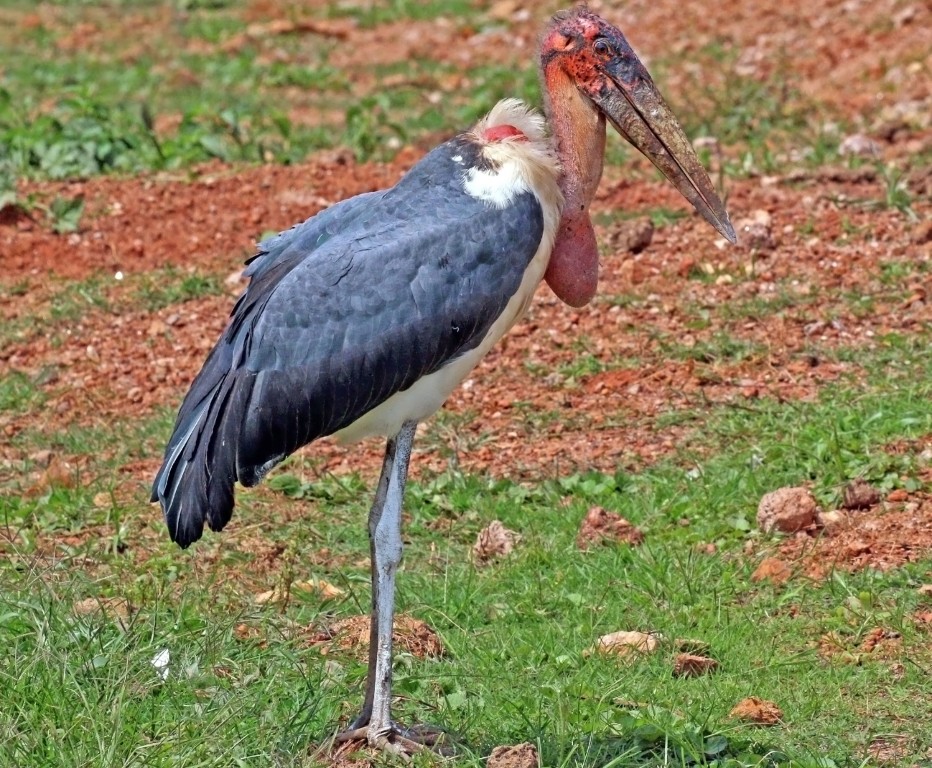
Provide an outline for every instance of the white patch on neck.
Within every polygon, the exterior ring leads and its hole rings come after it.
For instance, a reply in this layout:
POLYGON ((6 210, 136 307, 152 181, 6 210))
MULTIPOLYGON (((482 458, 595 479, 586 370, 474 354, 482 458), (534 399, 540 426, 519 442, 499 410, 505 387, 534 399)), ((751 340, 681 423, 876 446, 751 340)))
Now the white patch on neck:
POLYGON ((545 135, 545 124, 542 116, 515 98, 501 101, 465 136, 479 148, 491 170, 467 169, 463 177, 464 189, 471 196, 503 210, 519 195, 531 191, 548 211, 553 209, 558 215, 564 201, 558 185, 560 168, 553 142, 545 135), (493 141, 487 140, 486 135, 502 125, 519 132, 493 141))
POLYGON ((464 187, 466 192, 473 197, 501 209, 506 208, 519 195, 528 191, 527 183, 516 163, 506 163, 496 170, 481 170, 475 167, 467 169, 464 179, 464 187))

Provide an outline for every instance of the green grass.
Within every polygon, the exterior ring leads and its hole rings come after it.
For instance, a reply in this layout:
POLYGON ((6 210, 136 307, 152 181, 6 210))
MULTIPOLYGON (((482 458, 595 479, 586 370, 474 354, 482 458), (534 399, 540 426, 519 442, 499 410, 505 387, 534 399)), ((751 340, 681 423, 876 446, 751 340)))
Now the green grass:
MULTIPOLYGON (((196 299, 224 294, 226 290, 221 278, 216 275, 169 266, 143 273, 123 275, 118 279, 111 275, 97 274, 80 281, 67 281, 51 278, 34 288, 42 293, 41 309, 13 317, 0 327, 0 351, 12 344, 23 344, 42 335, 51 334, 52 344, 59 344, 70 326, 96 313, 115 315, 136 311, 154 312, 165 307, 196 299)), ((0 297, 14 299, 27 289, 17 285, 8 286, 0 285, 0 297)))
MULTIPOLYGON (((75 322, 91 312, 110 312, 114 310, 107 293, 111 288, 106 278, 96 275, 82 281, 49 283, 41 286, 40 290, 48 297, 35 312, 20 314, 10 319, 0 327, 0 351, 12 343, 24 342, 55 329, 57 333, 67 332, 67 324, 75 322)), ((30 285, 0 285, 0 297, 13 299, 30 289, 30 285)))
MULTIPOLYGON (((341 41, 323 36, 279 35, 244 37, 241 45, 225 47, 248 31, 243 4, 232 0, 188 0, 170 3, 171 24, 145 3, 115 0, 109 3, 59 2, 65 23, 51 27, 13 24, 0 35, 0 195, 18 178, 62 179, 106 173, 185 168, 214 158, 227 162, 297 162, 314 151, 339 146, 349 147, 359 159, 388 159, 402 144, 429 145, 467 126, 504 96, 516 96, 541 104, 536 68, 489 62, 462 68, 430 60, 374 65, 361 62, 343 71, 330 62, 341 41), (141 23, 157 19, 158 38, 143 48, 133 45, 133 35, 92 37, 88 45, 58 45, 82 21, 104 29, 106 14, 116 8, 141 23), (461 75, 469 87, 452 93, 442 83, 449 74, 461 75), (332 116, 317 124, 297 116, 312 110, 332 116), (361 96, 359 82, 372 83, 361 96)), ((716 136, 722 145, 723 174, 740 175, 776 172, 797 165, 797 157, 810 167, 838 161, 839 133, 826 133, 822 126, 830 120, 843 129, 838 115, 826 115, 789 85, 793 81, 785 63, 766 82, 734 73, 737 51, 714 42, 696 53, 695 64, 707 76, 696 74, 672 101, 689 134, 716 136)), ((502 25, 467 3, 393 1, 335 6, 311 13, 320 18, 351 17, 363 27, 403 21, 428 22, 442 16, 479 30, 502 25)), ((898 170, 884 168, 885 192, 875 204, 911 213, 911 201, 898 170)), ((668 71, 683 69, 681 60, 658 57, 651 65, 662 90, 668 71)), ((607 144, 608 164, 628 163, 633 156, 624 142, 612 140, 607 144)), ((654 174, 652 165, 638 161, 632 172, 654 174)))
POLYGON ((40 406, 45 402, 45 395, 31 378, 20 372, 14 372, 0 379, 0 412, 8 413, 15 412, 27 412, 40 406))
POLYGON ((216 275, 197 272, 184 272, 172 266, 161 270, 150 271, 130 278, 132 296, 130 300, 134 306, 149 312, 195 299, 210 296, 223 294, 225 290, 221 280, 216 275))
MULTIPOLYGON (((545 765, 577 766, 730 765, 860 766, 878 735, 908 733, 908 761, 922 760, 932 729, 916 707, 932 693, 927 634, 909 618, 924 600, 915 588, 929 577, 929 560, 888 572, 839 573, 822 584, 795 579, 781 589, 748 580, 756 560, 739 555, 746 542, 760 539, 752 520, 761 494, 778 486, 809 483, 826 507, 838 502, 844 482, 859 476, 885 490, 923 487, 919 458, 882 449, 890 442, 932 434, 928 404, 931 363, 894 339, 868 361, 868 377, 827 387, 815 403, 761 401, 740 409, 726 405, 684 412, 692 428, 673 456, 635 472, 575 475, 527 485, 453 472, 423 478, 409 488, 406 561, 399 583, 399 607, 436 627, 450 653, 444 660, 422 661, 401 654, 396 661, 397 715, 404 720, 431 720, 461 735, 465 763, 478 765, 494 744, 527 741, 538 743, 545 765), (878 625, 902 634, 903 667, 893 676, 889 661, 867 655, 854 663, 829 663, 817 654, 818 639, 830 631, 853 648, 878 625), (646 531, 645 545, 575 549, 578 522, 592 504, 618 512, 646 531), (656 654, 633 663, 582 654, 602 634, 622 628, 659 632, 668 640, 656 654), (467 554, 478 531, 493 518, 524 537, 515 555, 489 568, 475 568, 467 554), (718 673, 695 680, 671 677, 675 638, 701 641, 722 666, 718 673), (772 700, 784 709, 784 724, 771 730, 741 725, 727 718, 731 706, 749 694, 772 700), (700 550, 715 541, 716 555, 700 550)), ((359 704, 365 665, 343 651, 324 655, 306 643, 311 628, 364 610, 368 603, 365 520, 371 490, 358 478, 321 476, 306 459, 293 460, 258 491, 240 493, 236 528, 230 536, 211 536, 186 554, 169 544, 140 486, 129 501, 114 483, 114 469, 140 457, 157 455, 172 420, 169 412, 144 420, 44 435, 40 427, 16 435, 12 446, 26 454, 42 444, 66 455, 90 455, 73 485, 53 486, 38 497, 23 492, 23 473, 0 476, 1 522, 15 534, 0 562, 0 699, 12 703, 0 711, 0 765, 313 765, 312 749, 359 704), (281 582, 322 577, 345 591, 336 601, 298 592, 287 606, 256 606, 253 596, 281 582), (244 539, 252 528, 268 543, 282 547, 282 562, 268 573, 256 568, 244 539), (74 610, 85 599, 126 599, 132 607, 128 617, 74 610), (164 648, 171 653, 168 678, 162 681, 151 661, 164 648)), ((27 381, 4 376, 3 396, 21 410, 42 408, 27 381)), ((455 432, 459 422, 447 419, 435 428, 455 432)))
MULTIPOLYGON (((55 44, 70 28, 27 27, 25 33, 0 32, 0 191, 18 177, 62 179, 107 173, 182 168, 214 158, 230 162, 295 162, 315 150, 341 145, 351 148, 359 159, 388 156, 400 146, 385 140, 416 141, 419 137, 449 134, 470 123, 503 95, 528 95, 537 101, 536 74, 501 66, 480 66, 468 74, 474 87, 469 96, 457 94, 450 109, 440 110, 424 97, 425 89, 451 68, 432 61, 411 61, 389 67, 361 65, 358 69, 376 81, 375 90, 360 97, 356 72, 338 70, 328 63, 335 41, 284 35, 248 39, 244 45, 227 51, 223 45, 247 30, 240 3, 176 4, 175 23, 157 27, 165 39, 141 52, 124 39, 62 50, 55 44), (294 110, 344 111, 343 125, 309 124, 294 118, 294 110), (410 84, 379 88, 380 82, 400 71, 410 76, 410 84), (405 114, 404 130, 388 116, 405 114), (274 45, 273 56, 258 55, 274 45), (167 118, 169 127, 155 128, 167 118)), ((427 20, 460 12, 448 3, 429 4, 398 2, 365 9, 350 7, 328 13, 355 16, 363 26, 403 19, 427 20)), ((63 11, 76 25, 86 18, 98 21, 103 5, 65 4, 63 11)), ((152 11, 129 3, 128 9, 139 21, 153 16, 152 11)))

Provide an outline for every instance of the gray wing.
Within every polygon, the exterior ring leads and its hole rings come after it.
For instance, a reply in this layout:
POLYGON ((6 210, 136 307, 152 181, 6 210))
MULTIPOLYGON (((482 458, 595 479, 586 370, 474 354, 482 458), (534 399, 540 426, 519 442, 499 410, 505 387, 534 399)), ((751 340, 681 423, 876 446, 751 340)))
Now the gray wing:
POLYGON ((468 159, 477 149, 461 138, 435 149, 392 189, 353 198, 266 242, 247 269, 252 282, 233 310, 230 322, 184 400, 153 490, 153 500, 161 501, 173 539, 184 546, 200 537, 205 519, 212 530, 222 529, 232 514, 234 481, 254 486, 272 466, 303 445, 344 428, 387 399, 478 345, 514 294, 540 242, 543 226, 541 207, 535 196, 527 192, 502 211, 466 195, 462 183, 463 165, 452 161, 455 154, 468 159))

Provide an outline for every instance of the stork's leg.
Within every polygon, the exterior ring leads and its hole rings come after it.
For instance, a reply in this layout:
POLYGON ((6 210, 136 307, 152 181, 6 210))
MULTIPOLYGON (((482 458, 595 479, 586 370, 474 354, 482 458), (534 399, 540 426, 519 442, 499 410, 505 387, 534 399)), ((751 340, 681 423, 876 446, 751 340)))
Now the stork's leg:
MULTIPOLYGON (((379 639, 379 598, 382 592, 377 563, 376 540, 376 532, 381 522, 396 453, 396 437, 388 439, 374 502, 369 515, 370 564, 372 591, 372 604, 370 618, 370 628, 367 681, 363 709, 350 726, 351 731, 368 726, 372 715, 376 684, 376 671, 380 646, 379 639)), ((390 625, 393 620, 394 607, 393 594, 394 582, 392 578, 392 594, 389 607, 390 625)), ((398 525, 400 537, 400 516, 398 525)), ((388 638, 391 644, 391 631, 388 638)))
POLYGON ((372 585, 372 606, 367 687, 362 711, 347 731, 338 734, 336 741, 343 741, 365 737, 370 745, 405 756, 436 739, 436 734, 426 734, 426 738, 419 738, 417 733, 399 728, 391 721, 392 639, 394 607, 395 576, 402 557, 401 519, 404 493, 416 422, 405 422, 397 434, 388 441, 375 499, 369 518, 372 585))
POLYGON ((380 510, 375 507, 369 521, 370 548, 372 563, 372 613, 370 627, 370 661, 366 700, 371 702, 371 712, 368 731, 368 740, 371 746, 386 746, 386 739, 393 733, 390 715, 392 671, 392 648, 395 578, 402 556, 403 545, 401 533, 403 498, 416 424, 407 421, 386 449, 386 463, 390 463, 384 499, 380 510))

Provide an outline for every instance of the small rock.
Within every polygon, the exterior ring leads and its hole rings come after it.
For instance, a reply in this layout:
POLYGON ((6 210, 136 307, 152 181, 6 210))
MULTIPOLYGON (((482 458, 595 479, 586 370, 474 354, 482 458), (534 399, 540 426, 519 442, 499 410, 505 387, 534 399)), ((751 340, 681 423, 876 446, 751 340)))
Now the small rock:
POLYGON ((881 153, 880 147, 876 141, 863 134, 851 134, 842 141, 839 146, 839 155, 844 156, 879 157, 881 153))
POLYGON ((769 580, 775 585, 780 585, 788 581, 792 574, 792 571, 789 565, 781 559, 773 557, 767 557, 760 563, 751 576, 751 581, 758 582, 765 580, 769 580))
POLYGON ((644 538, 643 532, 619 515, 596 506, 591 508, 582 522, 577 538, 577 547, 582 550, 586 550, 593 544, 613 542, 621 542, 637 545, 643 542, 644 538))
POLYGON ((625 285, 633 286, 643 283, 648 277, 644 266, 632 258, 623 260, 618 270, 618 276, 625 285))
POLYGON ((530 743, 523 743, 515 746, 501 746, 495 747, 487 760, 487 768, 538 768, 540 762, 536 747, 530 743))
POLYGON ((848 522, 848 516, 843 512, 839 510, 828 510, 830 511, 819 512, 816 517, 817 524, 823 528, 828 535, 832 535, 845 527, 848 522))
POLYGON ((654 652, 659 646, 663 636, 657 633, 647 633, 636 631, 618 631, 601 636, 594 647, 584 651, 584 656, 590 655, 594 652, 624 657, 634 654, 648 654, 654 652))
POLYGON ((516 0, 497 0, 488 10, 489 17, 498 21, 509 21, 515 12, 520 9, 521 3, 516 0))
POLYGON ((814 524, 819 508, 809 489, 802 487, 784 487, 764 495, 759 504, 757 516, 758 524, 764 532, 769 533, 775 530, 784 533, 794 533, 814 524))
POLYGON ((716 660, 709 657, 685 653, 681 653, 675 658, 673 673, 674 677, 698 677, 715 671, 719 668, 719 664, 716 660))
POLYGON ((38 488, 75 488, 78 484, 78 479, 75 467, 69 462, 53 457, 38 483, 38 488))
POLYGON ((929 219, 918 224, 913 231, 911 237, 911 241, 917 245, 923 245, 932 241, 932 219, 929 219))
POLYGON ((239 290, 244 280, 242 269, 238 269, 227 276, 224 280, 224 284, 229 288, 239 290))
POLYGON ((167 332, 168 328, 167 324, 158 318, 154 318, 150 323, 147 330, 147 335, 151 337, 160 336, 167 332))
POLYGON ((37 467, 44 468, 48 467, 54 456, 53 451, 46 449, 44 449, 29 455, 29 461, 36 465, 37 467))
POLYGON ((638 218, 640 219, 619 222, 609 231, 607 239, 611 247, 618 251, 625 251, 636 254, 641 252, 650 245, 654 232, 653 222, 648 218, 638 218))
POLYGON ((755 209, 751 214, 748 220, 767 228, 768 230, 772 228, 772 216, 767 210, 761 209, 755 209))
POLYGON ((781 722, 783 717, 782 711, 775 703, 752 696, 741 700, 730 712, 729 716, 740 721, 763 725, 775 725, 781 722))
POLYGON ((769 251, 774 249, 777 243, 773 234, 771 214, 765 210, 760 209, 754 211, 750 217, 741 219, 736 222, 735 230, 738 236, 739 245, 745 249, 760 251, 769 251))
POLYGON ((843 508, 849 510, 857 510, 866 509, 880 502, 881 498, 880 492, 864 480, 860 479, 856 479, 846 485, 843 494, 843 508))
POLYGON ((507 528, 498 520, 494 520, 479 533, 473 549, 474 558, 478 564, 485 564, 497 558, 506 556, 511 553, 521 538, 520 534, 507 528))
POLYGON ((895 489, 888 494, 886 498, 887 501, 893 503, 904 502, 909 499, 909 493, 904 489, 895 489))
POLYGON ((910 24, 922 13, 916 5, 911 5, 901 9, 892 15, 894 26, 898 28, 910 24))
POLYGON ((679 277, 688 278, 696 272, 697 268, 697 262, 694 256, 688 255, 682 258, 676 268, 676 272, 679 277))
POLYGON ((718 139, 713 136, 698 136, 692 142, 693 146, 696 151, 708 150, 711 154, 718 154, 720 151, 720 144, 718 139))
POLYGON ((57 366, 51 365, 46 365, 42 369, 36 377, 34 383, 39 386, 45 386, 57 382, 60 377, 60 372, 57 366))
POLYGON ((870 553, 872 548, 869 542, 859 539, 846 543, 842 549, 842 553, 845 558, 853 559, 859 556, 870 553))

